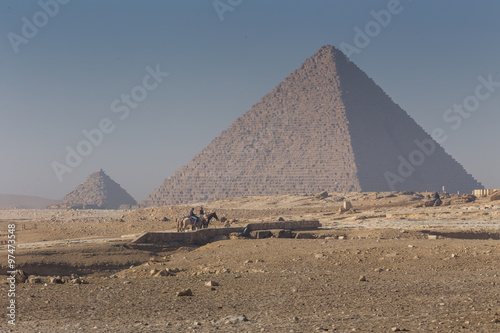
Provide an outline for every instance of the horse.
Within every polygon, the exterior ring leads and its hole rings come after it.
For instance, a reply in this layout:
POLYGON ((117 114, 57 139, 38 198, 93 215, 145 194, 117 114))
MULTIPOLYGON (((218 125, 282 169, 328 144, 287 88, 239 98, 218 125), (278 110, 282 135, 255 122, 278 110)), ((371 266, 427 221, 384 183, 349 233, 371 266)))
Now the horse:
POLYGON ((218 221, 219 221, 219 219, 216 213, 217 212, 214 212, 208 215, 205 215, 205 217, 202 221, 201 219, 202 224, 202 228, 208 228, 208 226, 210 222, 211 219, 214 218, 218 221))
POLYGON ((193 217, 188 216, 177 220, 177 231, 180 232, 185 230, 189 227, 191 227, 191 230, 201 229, 203 225, 205 218, 204 216, 200 216, 195 223, 193 217))

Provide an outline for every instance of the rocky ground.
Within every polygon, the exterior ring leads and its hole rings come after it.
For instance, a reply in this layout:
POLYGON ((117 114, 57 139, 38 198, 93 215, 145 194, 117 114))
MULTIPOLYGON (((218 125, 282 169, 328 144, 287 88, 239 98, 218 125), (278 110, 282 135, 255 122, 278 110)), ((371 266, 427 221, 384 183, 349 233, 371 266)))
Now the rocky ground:
MULTIPOLYGON (((316 239, 235 239, 219 241, 199 247, 177 247, 132 244, 130 235, 148 231, 173 229, 177 218, 189 210, 189 206, 150 208, 131 211, 71 210, 0 210, 0 226, 3 233, 9 223, 15 223, 17 231, 16 265, 30 276, 29 282, 16 285, 17 318, 15 327, 8 325, 6 319, 0 322, 0 331, 27 332, 340 332, 386 332, 399 331, 422 332, 498 332, 500 328, 500 201, 479 200, 467 203, 456 195, 445 199, 451 205, 438 207, 420 207, 427 199, 425 193, 370 193, 366 194, 347 194, 242 198, 203 204, 206 209, 232 221, 231 225, 242 225, 249 222, 319 218, 324 228, 309 233, 316 239), (345 199, 354 205, 353 211, 338 213, 345 199), (177 296, 184 291, 189 296, 177 296)), ((6 269, 7 248, 1 246, 2 270, 6 269)), ((10 285, 0 284, 0 293, 6 295, 10 285)), ((3 297, 1 308, 6 309, 8 297, 3 297)), ((223 227, 223 223, 215 222, 211 227, 223 227)))

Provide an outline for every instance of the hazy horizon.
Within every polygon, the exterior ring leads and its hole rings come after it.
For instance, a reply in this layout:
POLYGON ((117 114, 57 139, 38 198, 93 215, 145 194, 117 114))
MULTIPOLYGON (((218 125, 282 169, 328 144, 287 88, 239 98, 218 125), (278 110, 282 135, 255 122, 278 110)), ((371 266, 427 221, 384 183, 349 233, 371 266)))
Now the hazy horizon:
POLYGON ((487 188, 500 188, 500 156, 489 147, 500 139, 498 128, 500 113, 496 109, 500 102, 499 46, 494 41, 500 24, 495 15, 500 8, 500 3, 476 3, 455 0, 452 7, 441 2, 431 4, 411 1, 326 1, 313 3, 302 1, 211 1, 196 3, 182 1, 138 3, 129 1, 85 2, 48 0, 16 2, 2 0, 0 4, 0 29, 3 35, 0 45, 0 65, 3 75, 0 81, 1 114, 0 149, 4 156, 0 168, 0 194, 30 195, 59 200, 101 168, 139 202, 207 145, 241 115, 325 44, 353 51, 348 57, 371 78, 429 134, 440 128, 448 138, 440 144, 470 173, 487 188), (79 148, 89 154, 67 164, 68 147, 75 151, 79 148), (359 40, 359 29, 372 35, 359 40), (68 168, 57 173, 53 169, 62 165, 68 168), (95 142, 90 147, 80 144, 86 140, 95 142))

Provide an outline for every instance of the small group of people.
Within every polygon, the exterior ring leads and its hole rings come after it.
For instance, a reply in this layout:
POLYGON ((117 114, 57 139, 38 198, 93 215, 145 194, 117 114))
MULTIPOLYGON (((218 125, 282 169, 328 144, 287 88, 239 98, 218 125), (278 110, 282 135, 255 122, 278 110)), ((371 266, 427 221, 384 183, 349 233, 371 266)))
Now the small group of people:
POLYGON ((197 216, 194 212, 194 208, 191 208, 190 212, 189 213, 188 217, 190 217, 194 219, 194 223, 196 224, 197 220, 198 222, 199 217, 204 216, 204 210, 202 206, 201 206, 199 211, 199 215, 197 216))

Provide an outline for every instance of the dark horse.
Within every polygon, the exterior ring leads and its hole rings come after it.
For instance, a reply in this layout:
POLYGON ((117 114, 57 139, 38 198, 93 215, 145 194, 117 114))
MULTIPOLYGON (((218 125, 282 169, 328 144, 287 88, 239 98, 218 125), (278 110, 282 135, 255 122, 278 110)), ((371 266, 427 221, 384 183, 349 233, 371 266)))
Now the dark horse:
POLYGON ((215 218, 218 222, 219 220, 219 219, 216 213, 217 212, 214 212, 206 216, 206 219, 203 219, 202 222, 202 228, 207 228, 212 218, 215 218))

